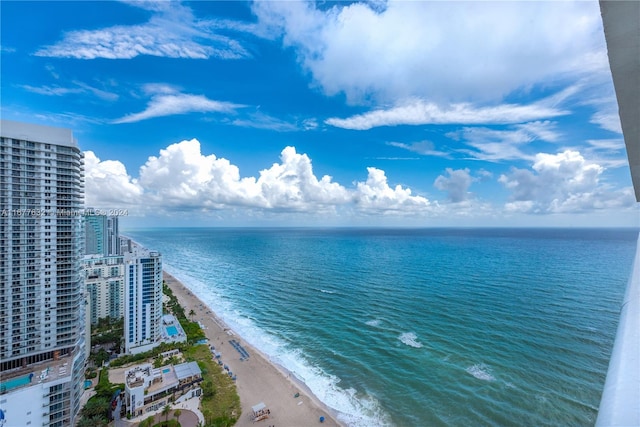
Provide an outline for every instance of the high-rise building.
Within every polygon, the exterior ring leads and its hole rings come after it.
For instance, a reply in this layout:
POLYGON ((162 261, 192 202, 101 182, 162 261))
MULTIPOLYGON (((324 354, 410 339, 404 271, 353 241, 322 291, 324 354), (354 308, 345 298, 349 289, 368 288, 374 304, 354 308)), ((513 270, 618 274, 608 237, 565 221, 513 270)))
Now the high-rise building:
POLYGON ((76 420, 83 388, 85 357, 85 295, 82 265, 83 244, 82 211, 84 201, 83 156, 70 130, 1 120, 0 125, 0 405, 7 426, 44 426, 53 427, 72 426, 76 420))
POLYGON ((125 352, 134 354, 147 351, 160 344, 162 337, 161 331, 162 313, 162 262, 160 252, 150 251, 132 243, 132 251, 124 254, 125 272, 124 301, 124 320, 125 352))
POLYGON ((85 254, 99 254, 105 256, 122 255, 119 238, 119 224, 117 216, 109 216, 97 213, 91 209, 85 210, 85 254))
POLYGON ((115 256, 85 255, 84 259, 85 281, 90 302, 89 316, 91 324, 97 324, 99 319, 108 317, 113 320, 123 318, 124 314, 124 261, 123 256, 115 256))
POLYGON ((122 318, 124 314, 124 259, 121 252, 118 220, 118 216, 106 216, 90 208, 85 211, 85 255, 84 260, 85 280, 89 301, 89 317, 91 324, 96 324, 99 319, 108 317, 112 319, 122 318))

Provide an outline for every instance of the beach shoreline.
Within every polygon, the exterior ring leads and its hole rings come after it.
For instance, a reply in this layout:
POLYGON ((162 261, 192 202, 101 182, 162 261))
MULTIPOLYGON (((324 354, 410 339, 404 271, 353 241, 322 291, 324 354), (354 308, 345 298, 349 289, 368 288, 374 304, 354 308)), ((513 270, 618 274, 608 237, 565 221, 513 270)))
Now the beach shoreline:
POLYGON ((337 418, 337 413, 318 399, 305 383, 284 367, 273 361, 250 344, 234 331, 209 307, 183 283, 167 271, 163 271, 163 279, 172 291, 187 315, 192 309, 195 314, 192 320, 200 322, 209 341, 221 355, 221 359, 237 377, 236 384, 242 410, 242 414, 235 425, 240 427, 259 426, 294 427, 320 425, 326 426, 345 427, 337 418), (251 416, 253 406, 263 402, 269 410, 269 418, 254 423, 251 416), (231 342, 234 339, 249 353, 249 358, 242 358, 240 353, 231 342), (324 421, 320 422, 322 416, 324 421))

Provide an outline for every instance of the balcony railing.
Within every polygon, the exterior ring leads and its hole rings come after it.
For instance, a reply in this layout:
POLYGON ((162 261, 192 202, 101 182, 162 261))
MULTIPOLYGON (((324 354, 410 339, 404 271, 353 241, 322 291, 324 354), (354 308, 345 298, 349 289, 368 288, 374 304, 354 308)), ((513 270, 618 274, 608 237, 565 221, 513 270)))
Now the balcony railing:
POLYGON ((620 320, 603 393, 596 425, 601 426, 640 426, 640 411, 638 407, 640 400, 640 327, 640 265, 640 236, 639 236, 634 263, 621 310, 620 320))

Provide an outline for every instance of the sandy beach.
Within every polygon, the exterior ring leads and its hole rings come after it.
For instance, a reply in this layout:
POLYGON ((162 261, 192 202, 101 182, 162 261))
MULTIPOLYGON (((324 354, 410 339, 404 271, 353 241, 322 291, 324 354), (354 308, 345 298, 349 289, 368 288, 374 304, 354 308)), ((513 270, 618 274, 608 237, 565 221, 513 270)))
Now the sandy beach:
POLYGON ((211 344, 221 353, 221 359, 237 377, 236 383, 242 409, 242 414, 236 425, 240 427, 259 426, 292 427, 325 426, 344 426, 336 420, 335 415, 310 392, 306 386, 288 375, 284 369, 272 363, 262 354, 227 327, 215 314, 213 310, 208 307, 178 280, 164 271, 164 279, 188 314, 192 309, 197 315, 193 318, 204 326, 204 331, 211 344), (251 415, 253 405, 263 402, 269 410, 269 418, 253 423, 251 415), (230 344, 231 339, 237 341, 249 353, 249 358, 241 361, 240 352, 230 344), (324 422, 320 423, 320 417, 324 417, 324 422))

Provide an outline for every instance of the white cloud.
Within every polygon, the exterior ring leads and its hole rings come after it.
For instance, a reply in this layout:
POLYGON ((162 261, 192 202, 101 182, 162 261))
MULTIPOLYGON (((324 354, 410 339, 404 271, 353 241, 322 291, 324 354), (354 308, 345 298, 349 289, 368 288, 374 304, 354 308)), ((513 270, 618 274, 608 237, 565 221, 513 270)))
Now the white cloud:
POLYGON ((431 99, 437 102, 495 101, 514 91, 545 81, 574 80, 581 76, 609 71, 598 2, 435 2, 389 1, 382 7, 359 3, 338 3, 320 10, 316 2, 253 2, 253 9, 265 31, 274 38, 281 37, 284 45, 295 49, 300 63, 311 75, 315 84, 328 95, 345 94, 350 103, 392 103, 409 98, 431 99))
POLYGON ((587 140, 588 144, 595 149, 609 151, 618 152, 625 149, 624 139, 620 138, 614 139, 595 139, 587 140))
POLYGON ((587 161, 579 152, 568 150, 554 155, 542 153, 537 154, 531 170, 514 168, 508 173, 500 176, 499 181, 512 193, 510 202, 506 204, 505 209, 510 212, 545 213, 557 213, 582 212, 598 209, 623 208, 633 206, 635 202, 631 188, 615 190, 600 182, 600 177, 604 170, 602 166, 587 161))
POLYGON ((511 124, 543 119, 565 115, 570 112, 546 105, 543 101, 529 105, 505 104, 480 107, 465 103, 452 104, 447 107, 440 106, 435 103, 416 99, 403 102, 389 109, 380 109, 357 115, 345 119, 335 118, 329 118, 325 122, 330 125, 341 128, 357 130, 367 130, 375 127, 384 126, 413 125, 442 124, 511 124))
POLYGON ((117 100, 119 96, 117 94, 96 88, 85 83, 77 81, 73 81, 74 87, 48 86, 43 86, 37 87, 29 85, 22 85, 21 87, 30 92, 48 96, 64 96, 74 94, 84 94, 89 93, 103 100, 109 101, 113 101, 117 100))
POLYGON ((220 209, 234 207, 246 207, 259 209, 301 211, 316 211, 320 209, 331 209, 333 205, 345 204, 348 199, 348 192, 328 176, 317 179, 314 175, 310 159, 304 154, 298 154, 294 147, 286 147, 281 154, 281 163, 275 163, 268 169, 260 171, 258 178, 252 177, 241 178, 239 169, 227 160, 217 158, 213 154, 206 156, 201 154, 199 142, 194 139, 174 144, 161 151, 159 157, 150 157, 140 172, 140 182, 147 190, 155 203, 174 208, 199 208, 220 209))
POLYGON ((88 59, 103 58, 112 59, 129 59, 141 55, 146 55, 177 58, 205 59, 209 58, 236 59, 250 56, 248 52, 237 40, 215 33, 216 22, 196 19, 191 9, 177 2, 134 2, 128 2, 129 6, 140 7, 153 13, 148 22, 137 25, 120 25, 94 30, 78 30, 65 33, 62 40, 52 45, 42 48, 36 52, 37 56, 88 59))
POLYGON ((462 149, 458 150, 479 160, 494 161, 526 159, 532 159, 533 155, 523 152, 521 148, 534 141, 540 140, 550 142, 556 142, 560 136, 555 130, 555 123, 547 121, 540 121, 516 125, 506 129, 499 130, 483 127, 466 127, 458 131, 448 133, 446 136, 455 140, 462 141, 476 150, 462 149))
POLYGON ((236 126, 270 130, 281 132, 289 132, 303 130, 312 130, 317 128, 317 122, 312 119, 306 119, 301 121, 295 120, 289 121, 280 119, 258 111, 259 112, 251 114, 246 118, 231 120, 231 124, 236 126))
POLYGON ((312 169, 311 161, 306 154, 298 154, 294 147, 286 147, 281 154, 281 164, 273 164, 271 168, 261 171, 257 183, 267 202, 267 207, 271 208, 305 210, 334 205, 344 204, 348 199, 348 191, 338 183, 332 182, 332 177, 325 175, 319 181, 315 176, 312 169))
POLYGON ((85 172, 85 183, 86 207, 103 208, 118 208, 126 206, 137 205, 142 201, 143 190, 141 186, 127 174, 125 166, 120 161, 108 160, 102 161, 91 151, 84 152, 85 172))
POLYGON ((613 132, 617 133, 622 134, 620 118, 617 110, 614 105, 613 107, 605 107, 603 110, 599 111, 592 115, 590 122, 599 126, 603 129, 613 132))
POLYGON ((430 208, 431 203, 428 199, 421 196, 413 196, 411 190, 398 185, 394 188, 389 187, 386 175, 384 171, 373 167, 368 167, 368 176, 366 182, 360 182, 356 183, 356 189, 353 198, 358 210, 373 213, 385 213, 408 214, 419 212, 424 212, 430 208))
POLYGON ((387 145, 395 147, 404 149, 421 155, 428 156, 445 157, 449 157, 449 153, 447 152, 436 150, 434 144, 430 141, 422 141, 410 143, 392 142, 388 142, 387 145))
POLYGON ((556 155, 538 154, 532 170, 513 169, 499 179, 512 194, 511 200, 501 209, 470 196, 469 189, 472 182, 481 182, 491 174, 481 169, 474 177, 468 169, 455 170, 449 169, 435 180, 434 186, 448 193, 449 203, 440 203, 412 193, 411 188, 389 184, 385 171, 372 167, 368 168, 366 181, 353 183, 349 189, 328 176, 316 177, 309 157, 290 146, 282 150, 279 161, 254 176, 241 176, 239 168, 226 159, 202 153, 200 143, 194 139, 173 144, 160 151, 159 156, 151 156, 139 170, 139 177, 133 178, 119 161, 101 160, 92 152, 85 152, 85 168, 86 206, 100 208, 128 207, 131 216, 150 215, 169 218, 188 213, 190 218, 272 218, 285 218, 294 222, 306 218, 318 224, 344 221, 347 217, 360 222, 365 218, 374 222, 383 218, 403 221, 422 221, 427 217, 437 222, 453 218, 469 220, 499 218, 506 213, 552 213, 591 212, 595 210, 634 206, 634 196, 630 187, 615 191, 599 181, 603 167, 586 161, 578 152, 566 151, 556 155))
POLYGON ((69 88, 57 86, 43 86, 37 87, 29 85, 22 85, 21 87, 26 90, 30 92, 42 95, 51 96, 63 96, 71 94, 77 94, 85 92, 82 89, 77 87, 73 88, 69 88))
POLYGON ((469 168, 455 170, 451 168, 446 168, 447 176, 439 175, 434 182, 434 186, 439 190, 447 192, 449 200, 454 203, 458 203, 467 200, 470 194, 468 190, 470 186, 476 179, 471 176, 469 168))
POLYGON ((226 159, 202 154, 199 141, 193 139, 173 144, 160 151, 159 156, 151 156, 140 169, 139 178, 133 179, 128 175, 122 163, 115 161, 101 161, 91 152, 87 152, 85 164, 86 174, 87 206, 106 207, 139 205, 142 211, 168 214, 172 212, 199 210, 206 212, 244 208, 249 211, 274 212, 294 212, 316 215, 323 213, 334 213, 338 210, 377 214, 381 213, 412 214, 428 212, 431 204, 426 198, 412 195, 411 190, 398 185, 394 188, 390 188, 384 171, 369 167, 367 181, 355 183, 355 188, 347 189, 327 175, 317 178, 313 171, 311 160, 306 154, 297 153, 295 147, 287 147, 281 152, 280 162, 260 171, 257 177, 241 177, 239 168, 226 159))
POLYGON ((199 113, 213 112, 220 113, 234 113, 237 108, 243 107, 243 105, 220 101, 211 100, 203 95, 198 95, 178 93, 172 86, 152 84, 144 87, 145 92, 155 92, 144 111, 127 115, 112 122, 116 124, 131 123, 157 117, 198 112, 199 113))

